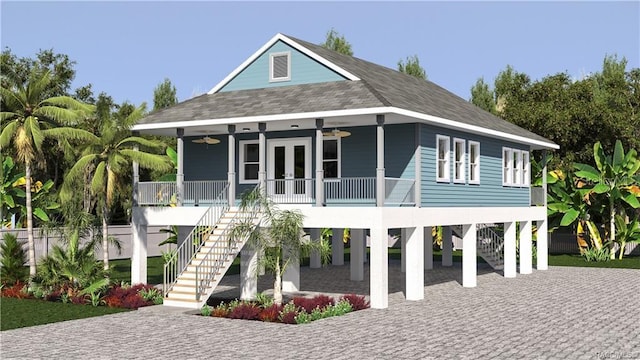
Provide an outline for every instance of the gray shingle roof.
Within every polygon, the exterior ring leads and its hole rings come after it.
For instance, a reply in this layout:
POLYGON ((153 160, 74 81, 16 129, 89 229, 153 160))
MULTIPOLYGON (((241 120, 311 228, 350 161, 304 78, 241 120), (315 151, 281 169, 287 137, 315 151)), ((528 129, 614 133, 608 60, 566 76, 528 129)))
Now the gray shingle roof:
POLYGON ((266 115, 366 108, 374 107, 391 106, 443 118, 465 124, 473 125, 552 144, 553 142, 487 112, 432 82, 423 80, 358 58, 345 55, 293 37, 287 37, 347 71, 359 77, 362 81, 342 81, 215 93, 202 95, 178 104, 170 108, 150 113, 138 123, 143 124, 266 115))

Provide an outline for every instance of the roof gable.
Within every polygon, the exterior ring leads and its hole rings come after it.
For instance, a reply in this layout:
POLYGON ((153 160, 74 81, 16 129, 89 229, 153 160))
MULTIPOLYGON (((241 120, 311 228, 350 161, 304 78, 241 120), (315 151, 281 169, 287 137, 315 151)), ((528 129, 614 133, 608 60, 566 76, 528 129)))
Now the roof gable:
POLYGON ((213 94, 219 92, 265 88, 346 80, 359 80, 357 77, 296 43, 282 34, 277 34, 211 90, 208 94, 213 94), (286 81, 270 81, 270 55, 276 53, 290 53, 291 79, 286 81))

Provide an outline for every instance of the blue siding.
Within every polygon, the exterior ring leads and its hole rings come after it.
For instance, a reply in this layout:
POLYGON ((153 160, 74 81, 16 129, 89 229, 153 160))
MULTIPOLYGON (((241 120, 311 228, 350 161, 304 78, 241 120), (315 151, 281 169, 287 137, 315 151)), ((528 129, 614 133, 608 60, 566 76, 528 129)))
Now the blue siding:
MULTIPOLYGON (((185 180, 223 180, 227 178, 228 140, 227 134, 213 136, 222 141, 215 145, 196 144, 191 141, 198 137, 186 137, 184 145, 184 162, 185 180)), ((341 177, 376 177, 376 126, 363 126, 340 129, 351 132, 351 136, 341 139, 341 177)), ((415 175, 415 124, 385 125, 385 160, 386 176, 391 177, 413 179, 415 175)), ((294 131, 266 132, 266 140, 279 138, 308 137, 312 138, 311 153, 311 159, 312 177, 315 177, 315 130, 298 130, 294 131)), ((239 140, 258 140, 258 133, 245 134, 241 133, 236 135, 236 154, 239 155, 239 140)), ((236 183, 238 198, 243 191, 253 188, 255 184, 242 184, 236 183)), ((236 172, 239 178, 239 159, 236 157, 236 172)))
MULTIPOLYGON (((420 125, 421 159, 421 207, 444 207, 463 206, 467 207, 502 206, 529 206, 529 187, 506 187, 502 185, 502 146, 525 150, 529 150, 526 146, 492 138, 422 124, 420 125), (480 185, 453 183, 453 174, 450 183, 442 183, 436 182, 436 134, 451 136, 451 155, 453 156, 453 137, 465 139, 467 148, 469 140, 480 142, 480 185)), ((450 159, 450 171, 452 171, 453 159, 450 159)), ((468 168, 465 168, 465 174, 468 178, 468 168)), ((465 165, 469 164, 465 160, 465 165)))
POLYGON ((325 82, 345 80, 345 78, 328 68, 279 40, 271 47, 250 64, 241 72, 235 76, 232 80, 219 90, 220 92, 263 88, 325 82), (291 73, 289 81, 269 82, 269 74, 270 53, 291 51, 290 64, 291 73))
POLYGON ((222 141, 218 144, 212 145, 192 143, 192 140, 202 137, 184 137, 184 169, 185 181, 208 180, 222 180, 227 179, 228 157, 228 135, 212 136, 222 141))

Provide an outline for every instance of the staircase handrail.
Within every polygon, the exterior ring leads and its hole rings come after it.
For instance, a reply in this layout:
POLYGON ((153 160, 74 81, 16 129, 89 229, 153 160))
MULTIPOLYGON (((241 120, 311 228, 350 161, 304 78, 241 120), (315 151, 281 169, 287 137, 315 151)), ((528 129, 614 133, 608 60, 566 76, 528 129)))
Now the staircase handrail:
POLYGON ((181 244, 164 264, 164 270, 163 293, 165 297, 177 282, 179 274, 185 271, 187 267, 198 252, 216 224, 224 213, 229 209, 229 206, 227 197, 229 184, 226 185, 213 201, 212 205, 208 208, 181 244))
POLYGON ((489 227, 488 226, 477 229, 479 241, 478 242, 484 252, 491 255, 496 257, 496 259, 501 260, 503 259, 503 254, 502 247, 504 242, 503 238, 494 231, 489 227), (488 242, 484 241, 488 239, 488 242))
POLYGON ((252 222, 256 221, 260 211, 260 202, 254 202, 246 209, 241 208, 234 216, 223 230, 215 239, 213 244, 200 261, 196 261, 195 269, 196 301, 200 301, 202 297, 206 292, 214 278, 222 268, 226 262, 234 252, 239 251, 236 247, 240 241, 232 235, 235 226, 240 222, 248 220, 252 222))

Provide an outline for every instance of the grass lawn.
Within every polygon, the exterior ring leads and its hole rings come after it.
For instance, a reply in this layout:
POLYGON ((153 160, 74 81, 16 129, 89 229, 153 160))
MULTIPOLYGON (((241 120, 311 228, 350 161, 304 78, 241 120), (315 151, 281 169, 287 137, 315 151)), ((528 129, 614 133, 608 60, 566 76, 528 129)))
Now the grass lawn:
POLYGON ((44 324, 111 314, 130 310, 127 309, 111 308, 103 306, 95 307, 88 305, 79 305, 68 303, 53 302, 31 299, 20 299, 0 297, 0 330, 7 330, 44 324))
POLYGON ((621 260, 612 260, 605 262, 586 262, 583 257, 579 255, 562 254, 552 255, 550 253, 548 264, 551 266, 562 266, 585 267, 612 268, 640 269, 640 256, 629 256, 625 257, 621 260))

